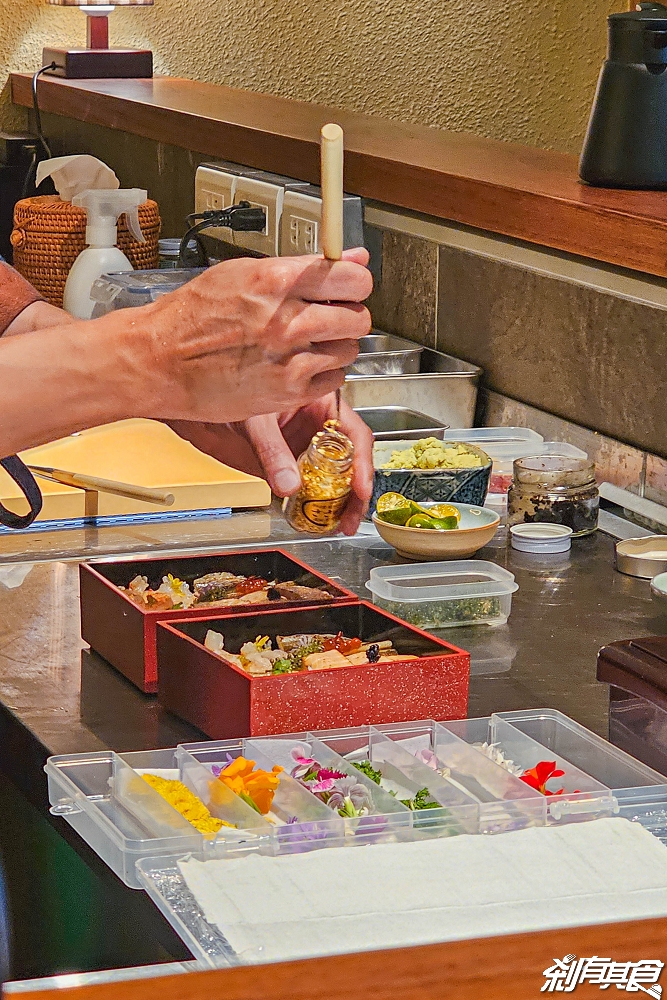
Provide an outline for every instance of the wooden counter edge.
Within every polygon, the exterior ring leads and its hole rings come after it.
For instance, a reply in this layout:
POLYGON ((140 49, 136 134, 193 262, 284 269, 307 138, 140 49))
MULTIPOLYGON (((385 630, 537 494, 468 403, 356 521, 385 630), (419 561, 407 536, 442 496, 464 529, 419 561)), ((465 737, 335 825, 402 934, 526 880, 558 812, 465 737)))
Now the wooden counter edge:
MULTIPOLYGON (((43 111, 113 128, 217 158, 224 158, 317 183, 319 127, 327 120, 338 120, 346 132, 346 190, 387 204, 649 274, 667 277, 667 198, 663 192, 621 191, 589 188, 578 182, 576 157, 438 129, 414 125, 269 95, 174 78, 148 80, 76 81, 42 78, 37 86, 43 111)), ((10 76, 13 102, 31 107, 30 75, 14 73, 10 76)))
MULTIPOLYGON (((667 919, 655 919, 446 943, 421 947, 361 953, 303 961, 193 973, 59 990, 66 1000, 201 1000, 220 997, 226 1000, 332 1000, 339 997, 348 1000, 498 1000, 535 1000, 544 985, 543 971, 569 953, 582 957, 602 956, 620 962, 655 959, 667 962, 667 919)), ((30 992, 31 1000, 53 1000, 53 991, 30 992)), ((577 992, 585 996, 600 995, 598 988, 584 984, 577 992)), ((545 860, 545 880, 558 879, 545 860)))

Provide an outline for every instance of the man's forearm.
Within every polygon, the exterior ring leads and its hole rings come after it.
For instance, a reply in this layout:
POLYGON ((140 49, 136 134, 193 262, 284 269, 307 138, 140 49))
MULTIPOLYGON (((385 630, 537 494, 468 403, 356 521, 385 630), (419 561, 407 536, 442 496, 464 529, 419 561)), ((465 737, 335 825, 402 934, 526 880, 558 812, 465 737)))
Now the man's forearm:
POLYGON ((6 456, 86 428, 141 414, 143 401, 150 406, 151 400, 144 399, 148 381, 143 374, 150 366, 150 357, 142 355, 141 342, 129 321, 119 320, 119 313, 114 313, 112 320, 78 321, 0 340, 0 453, 6 456))

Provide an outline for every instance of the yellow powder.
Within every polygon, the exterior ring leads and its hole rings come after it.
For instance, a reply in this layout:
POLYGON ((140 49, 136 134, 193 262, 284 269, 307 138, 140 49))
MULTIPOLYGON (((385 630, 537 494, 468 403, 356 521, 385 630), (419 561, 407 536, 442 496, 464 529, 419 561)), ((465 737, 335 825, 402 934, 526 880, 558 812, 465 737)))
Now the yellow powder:
POLYGON ((196 796, 179 780, 167 779, 151 774, 144 774, 143 778, 151 787, 201 833, 205 835, 215 834, 223 827, 234 827, 234 825, 212 816, 201 800, 196 796))

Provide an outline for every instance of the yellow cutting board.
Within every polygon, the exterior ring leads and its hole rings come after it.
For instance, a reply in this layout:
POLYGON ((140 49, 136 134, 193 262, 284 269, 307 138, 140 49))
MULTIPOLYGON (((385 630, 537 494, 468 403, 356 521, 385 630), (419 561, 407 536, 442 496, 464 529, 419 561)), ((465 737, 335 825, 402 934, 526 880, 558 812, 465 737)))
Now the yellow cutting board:
MULTIPOLYGON (((103 493, 99 494, 99 515, 111 515, 227 507, 238 508, 264 507, 271 503, 271 494, 268 484, 263 480, 228 467, 198 450, 160 422, 144 419, 129 419, 84 431, 22 453, 21 458, 28 464, 41 465, 147 487, 167 488, 175 495, 175 504, 169 508, 103 493)), ((44 499, 40 520, 84 517, 84 491, 38 479, 44 499)), ((18 513, 27 512, 27 503, 13 480, 0 467, 0 499, 7 508, 18 513)))

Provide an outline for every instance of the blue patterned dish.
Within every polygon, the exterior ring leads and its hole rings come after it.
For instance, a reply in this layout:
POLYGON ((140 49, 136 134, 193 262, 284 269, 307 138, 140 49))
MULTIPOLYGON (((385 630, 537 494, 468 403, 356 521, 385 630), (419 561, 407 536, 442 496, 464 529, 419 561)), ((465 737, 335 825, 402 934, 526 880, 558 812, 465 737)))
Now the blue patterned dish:
MULTIPOLYGON (((413 445, 414 441, 377 442, 374 448, 374 462, 375 466, 373 494, 370 506, 370 513, 375 511, 378 498, 384 493, 395 492, 417 502, 458 502, 482 507, 487 494, 492 465, 492 461, 484 451, 470 444, 463 445, 468 451, 480 456, 484 462, 483 466, 472 468, 452 468, 427 470, 413 469, 382 469, 377 466, 389 461, 392 451, 404 450, 413 445)), ((454 445, 458 443, 446 441, 446 445, 454 445)))

